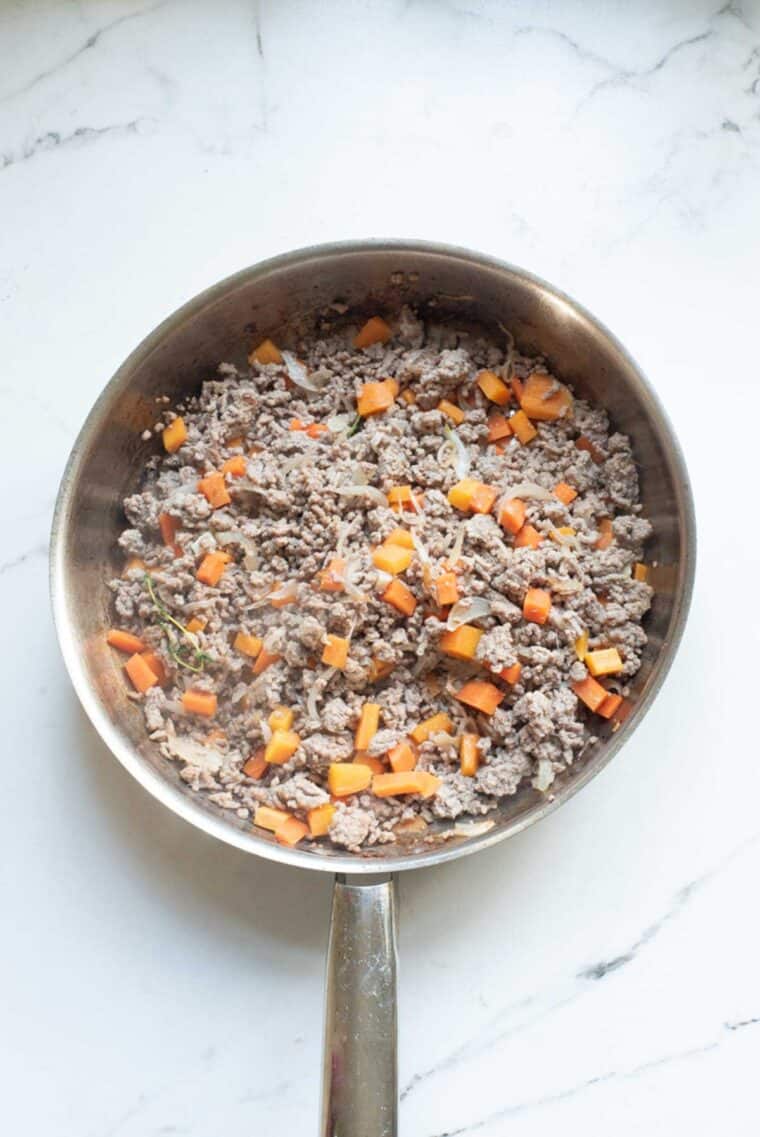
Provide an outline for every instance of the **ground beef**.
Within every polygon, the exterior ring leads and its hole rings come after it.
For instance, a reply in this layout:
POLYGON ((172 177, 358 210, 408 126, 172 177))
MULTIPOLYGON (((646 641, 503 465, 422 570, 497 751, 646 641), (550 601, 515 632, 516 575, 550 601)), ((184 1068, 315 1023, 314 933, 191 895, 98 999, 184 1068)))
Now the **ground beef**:
POLYGON ((515 437, 489 445, 489 416, 517 409, 489 404, 477 381, 484 367, 507 381, 549 371, 544 359, 523 357, 508 343, 428 321, 406 308, 393 321, 390 341, 354 350, 355 326, 293 341, 283 363, 222 364, 194 399, 170 411, 162 402, 156 435, 180 414, 188 434, 183 446, 149 459, 141 488, 124 501, 125 526, 118 542, 126 560, 123 576, 111 582, 116 622, 158 655, 166 677, 141 696, 147 729, 166 759, 181 763, 180 776, 195 791, 245 821, 263 804, 306 819, 310 810, 330 802, 326 779, 330 765, 354 760, 356 728, 366 702, 380 705, 380 724, 368 747, 368 763, 376 765, 422 721, 444 711, 454 733, 436 732, 417 749, 417 768, 439 779, 433 795, 379 798, 369 791, 336 802, 328 834, 333 843, 354 851, 397 839, 402 829, 488 813, 526 781, 546 793, 556 775, 580 758, 597 725, 572 688, 589 676, 577 640, 587 636, 588 649, 617 648, 623 666, 610 683, 611 692, 623 688, 638 669, 646 638, 641 622, 651 604, 652 588, 633 573, 652 527, 639 511, 637 470, 628 438, 611 430, 606 412, 575 398, 570 414, 534 424, 538 435, 524 446, 515 437), (498 513, 468 515, 452 507, 446 495, 464 473, 501 490, 525 482, 526 521, 541 538, 536 548, 524 546, 499 524, 498 513), (482 633, 473 659, 462 661, 442 651, 441 642, 453 615, 437 606, 433 585, 457 549, 455 571, 461 600, 487 602, 473 623, 482 633), (405 617, 382 597, 389 580, 373 564, 373 549, 400 527, 414 533, 413 560, 400 577, 417 602, 414 613, 405 617), (256 760, 271 737, 270 713, 278 706, 290 707, 298 743, 285 763, 262 766, 256 760), (477 675, 501 687, 504 700, 490 717, 455 699, 463 682, 477 675), (364 383, 395 379, 401 390, 388 410, 362 419, 356 417, 356 400, 364 383), (522 606, 528 588, 545 589, 553 599, 545 625, 525 621, 522 606), (187 713, 181 699, 189 689, 216 694, 217 710, 210 719, 187 713), (479 766, 473 776, 462 774, 456 739, 463 733, 477 734, 479 766), (198 483, 232 461, 223 481, 230 501, 214 506, 198 483), (341 670, 320 662, 329 635, 350 640, 348 661, 341 670), (197 579, 205 555, 224 551, 230 559, 215 586, 197 579), (389 490, 408 485, 419 498, 398 514, 385 504, 389 490), (567 505, 551 493, 559 481, 573 486, 578 495, 567 505), (341 568, 336 586, 321 587, 333 560, 341 568), (458 405, 465 418, 454 424, 440 400, 458 405))

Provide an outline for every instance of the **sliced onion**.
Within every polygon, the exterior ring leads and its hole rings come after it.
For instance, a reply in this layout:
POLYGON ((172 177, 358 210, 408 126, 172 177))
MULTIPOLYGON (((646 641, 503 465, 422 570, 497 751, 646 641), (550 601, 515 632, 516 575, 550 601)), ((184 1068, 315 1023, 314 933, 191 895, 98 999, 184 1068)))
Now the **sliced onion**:
POLYGON ((222 754, 216 749, 187 736, 175 736, 167 739, 166 744, 172 754, 186 762, 187 764, 209 773, 215 773, 222 765, 222 754))
POLYGON ((344 591, 349 598, 359 603, 365 603, 367 600, 367 595, 358 588, 355 583, 355 577, 360 565, 358 558, 347 559, 344 577, 344 591))
POLYGON ((376 487, 372 486, 355 484, 353 485, 334 488, 334 492, 341 496, 363 496, 367 498, 378 506, 387 507, 388 503, 387 496, 376 487))
POLYGON ((283 350, 281 354, 287 370, 288 376, 293 383, 300 388, 311 392, 318 393, 323 389, 313 381, 304 365, 291 353, 283 350))
POLYGON ((540 759, 537 767, 537 771, 532 781, 533 787, 541 792, 546 791, 556 778, 551 760, 545 759, 540 759))
POLYGON ((453 565, 457 562, 461 556, 463 550, 463 546, 466 533, 467 521, 463 519, 459 524, 454 541, 448 554, 447 558, 453 565))
POLYGON ((379 589, 385 590, 388 586, 393 578, 392 575, 384 571, 378 569, 376 572, 376 587, 379 589))
POLYGON ((330 432, 334 434, 339 434, 348 429, 355 416, 349 413, 342 413, 330 416, 325 422, 330 432))
POLYGON ((534 482, 526 481, 505 487, 502 494, 502 502, 513 498, 545 500, 553 500, 554 496, 552 492, 534 482))
POLYGON ((246 554, 257 556, 258 552, 258 548, 256 542, 239 529, 231 529, 217 535, 217 544, 223 547, 230 544, 239 544, 244 550, 246 554))
POLYGON ((444 731, 433 732, 428 739, 441 749, 450 749, 457 750, 459 745, 456 737, 444 731))
POLYGON ((340 558, 343 557, 345 547, 345 543, 350 529, 349 523, 341 521, 338 528, 338 535, 336 549, 336 557, 340 558))
POLYGON ((456 452, 456 456, 454 464, 456 476, 460 481, 468 476, 471 469, 471 461, 469 453, 463 442, 456 432, 447 426, 443 429, 447 437, 454 447, 456 452))
POLYGON ((483 834, 495 827, 495 820, 485 820, 479 822, 457 823, 453 826, 453 831, 457 836, 468 837, 475 837, 483 834))
POLYGON ((412 530, 411 533, 412 539, 415 549, 423 563, 428 566, 431 564, 431 557, 426 547, 422 541, 418 533, 412 530))
POLYGON ((317 707, 317 701, 321 695, 321 689, 316 685, 312 685, 309 690, 306 699, 306 705, 307 717, 312 720, 319 720, 319 713, 317 707))
POLYGON ((298 595, 298 581, 291 580, 286 582, 279 588, 275 591, 270 593, 266 600, 269 602, 273 600, 284 601, 297 599, 298 595))
POLYGON ((456 602, 450 610, 447 621, 447 630, 453 630, 470 621, 483 619, 491 613, 491 603, 482 597, 465 598, 456 602))

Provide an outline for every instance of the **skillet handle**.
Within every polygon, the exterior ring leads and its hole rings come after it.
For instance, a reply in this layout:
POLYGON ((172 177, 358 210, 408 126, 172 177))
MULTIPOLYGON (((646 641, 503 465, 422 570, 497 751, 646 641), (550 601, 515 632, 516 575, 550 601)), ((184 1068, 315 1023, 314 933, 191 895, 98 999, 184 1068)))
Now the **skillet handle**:
POLYGON ((321 1137, 396 1137, 398 1116, 396 975, 397 971, 396 918, 396 888, 393 876, 386 874, 375 876, 335 876, 327 960, 325 1025, 321 1137))

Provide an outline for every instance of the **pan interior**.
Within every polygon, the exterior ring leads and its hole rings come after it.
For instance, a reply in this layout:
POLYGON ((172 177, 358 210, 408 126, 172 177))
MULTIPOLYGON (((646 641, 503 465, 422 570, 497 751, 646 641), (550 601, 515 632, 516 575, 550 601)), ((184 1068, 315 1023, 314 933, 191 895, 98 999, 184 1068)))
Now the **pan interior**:
POLYGON ((605 766, 641 718, 662 681, 676 647, 686 613, 693 574, 694 538, 690 495, 682 458, 659 403, 626 352, 588 313, 549 286, 516 269, 462 250, 420 244, 365 243, 322 247, 288 255, 241 272, 188 303, 151 334, 124 363, 98 399, 74 447, 61 489, 53 529, 51 575, 56 623, 68 667, 84 707, 109 748, 154 795, 196 825, 233 844, 271 858, 330 871, 366 872, 416 867, 475 850, 518 831, 562 803, 605 766), (558 777, 550 799, 526 785, 488 817, 495 824, 480 835, 453 834, 447 822, 432 843, 419 838, 353 855, 326 847, 289 850, 192 792, 179 777, 178 766, 163 759, 147 737, 141 712, 126 696, 121 668, 104 642, 103 629, 111 623, 108 580, 122 570, 116 539, 124 523, 121 500, 137 486, 145 460, 157 444, 141 440, 142 432, 155 421, 155 397, 167 394, 172 402, 196 391, 222 361, 243 364, 251 343, 266 335, 276 339, 295 324, 306 331, 335 301, 349 308, 345 318, 395 312, 405 302, 465 325, 475 324, 500 335, 500 327, 509 327, 521 351, 546 355, 555 373, 585 397, 606 407, 615 428, 631 436, 639 468, 641 501, 655 529, 646 556, 654 564, 655 601, 645 624, 649 642, 633 685, 631 716, 615 734, 607 723, 581 761, 558 777))

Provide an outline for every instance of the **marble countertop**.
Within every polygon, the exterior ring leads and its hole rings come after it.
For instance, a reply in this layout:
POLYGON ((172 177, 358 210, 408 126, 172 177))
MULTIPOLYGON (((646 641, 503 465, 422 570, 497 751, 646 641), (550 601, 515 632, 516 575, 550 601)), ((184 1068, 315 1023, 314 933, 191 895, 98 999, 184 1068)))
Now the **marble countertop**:
POLYGON ((694 605, 679 657, 653 710, 609 770, 552 818, 483 855, 401 880, 401 1117, 403 1134, 532 1137, 552 1133, 756 1135, 760 1119, 756 1087, 760 1042, 760 923, 756 914, 760 848, 760 748, 750 719, 760 634, 753 576, 758 565, 756 410, 760 393, 756 346, 760 248, 760 1, 646 0, 630 5, 584 0, 385 0, 358 2, 119 0, 32 0, 0 9, 0 300, 2 468, 0 576, 4 587, 2 864, 3 1112, 8 1131, 38 1137, 107 1137, 316 1132, 323 967, 330 883, 223 848, 163 811, 110 757, 80 712, 55 644, 47 600, 46 543, 57 482, 80 422, 116 365, 163 316, 211 282, 262 257, 317 241, 374 235, 430 238, 478 248, 527 267, 575 295, 614 329, 646 369, 672 418, 692 473, 701 539, 694 605))

